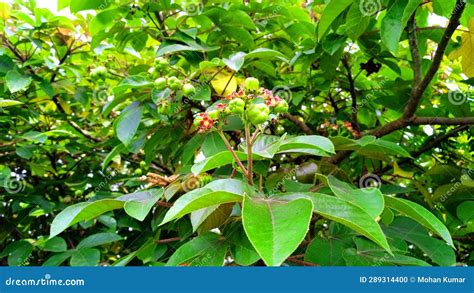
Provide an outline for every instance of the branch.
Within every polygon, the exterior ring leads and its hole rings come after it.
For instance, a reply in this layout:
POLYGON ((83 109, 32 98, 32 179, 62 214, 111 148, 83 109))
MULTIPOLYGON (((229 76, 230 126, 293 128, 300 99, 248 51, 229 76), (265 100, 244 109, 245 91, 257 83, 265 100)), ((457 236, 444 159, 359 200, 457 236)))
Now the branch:
POLYGON ((342 62, 347 72, 347 76, 349 84, 349 91, 351 96, 352 102, 351 113, 352 111, 352 124, 355 129, 359 132, 360 132, 360 128, 357 121, 357 114, 358 110, 357 103, 357 93, 356 93, 354 80, 352 75, 350 66, 348 62, 348 57, 346 56, 342 58, 342 62))
POLYGON ((244 166, 241 161, 237 156, 235 152, 227 139, 221 129, 217 131, 221 137, 225 144, 227 148, 231 153, 234 159, 246 177, 247 175, 248 177, 248 172, 246 168, 244 166))
POLYGON ((309 128, 305 122, 301 120, 296 116, 294 116, 288 113, 286 113, 282 115, 282 117, 289 120, 301 129, 305 134, 312 135, 313 133, 313 131, 309 128))
POLYGON ((416 158, 418 157, 425 152, 440 145, 441 143, 456 135, 460 132, 469 129, 469 125, 462 125, 441 136, 435 137, 433 137, 426 142, 423 147, 422 147, 418 150, 414 151, 410 153, 411 157, 416 158))
POLYGON ((181 241, 181 238, 179 237, 172 237, 174 238, 169 238, 165 239, 155 240, 155 243, 160 244, 162 244, 174 242, 181 241))
POLYGON ((456 5, 453 11, 448 25, 440 42, 439 43, 430 67, 427 73, 419 85, 413 88, 410 100, 405 108, 403 118, 406 119, 410 119, 414 115, 416 111, 423 94, 435 75, 439 68, 444 55, 446 49, 453 34, 458 26, 460 22, 459 21, 465 8, 466 4, 464 0, 457 0, 456 5))
POLYGON ((416 33, 417 30, 415 17, 416 13, 416 10, 411 17, 408 23, 408 37, 412 59, 413 65, 414 77, 413 88, 415 88, 420 84, 421 80, 421 60, 422 62, 419 52, 418 45, 416 33))
POLYGON ((473 125, 474 123, 474 117, 453 118, 441 117, 417 117, 417 118, 412 119, 411 124, 416 125, 473 125))

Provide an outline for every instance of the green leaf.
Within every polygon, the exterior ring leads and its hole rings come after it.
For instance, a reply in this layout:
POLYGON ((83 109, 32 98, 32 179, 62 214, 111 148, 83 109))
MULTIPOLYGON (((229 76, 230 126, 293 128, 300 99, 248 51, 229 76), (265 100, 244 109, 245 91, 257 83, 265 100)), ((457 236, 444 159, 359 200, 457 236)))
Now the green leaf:
POLYGON ((19 72, 15 70, 11 70, 6 74, 5 79, 7 88, 9 89, 11 93, 14 93, 25 89, 31 84, 32 80, 32 78, 19 73, 19 72))
POLYGON ((331 0, 326 6, 323 12, 320 20, 318 25, 317 32, 318 39, 321 39, 334 21, 349 5, 353 3, 353 0, 331 0))
POLYGON ((141 75, 133 75, 135 76, 130 76, 121 81, 119 85, 113 88, 113 91, 115 95, 119 94, 126 91, 130 89, 136 88, 149 87, 153 85, 153 82, 152 82, 145 77, 141 75))
POLYGON ((246 233, 250 241, 265 263, 269 266, 279 266, 291 255, 304 238, 308 230, 313 208, 312 201, 302 198, 287 202, 274 199, 252 198, 246 196, 243 203, 242 214, 243 225, 246 233))
POLYGON ((92 36, 93 36, 104 30, 113 24, 115 19, 121 16, 121 10, 119 9, 110 9, 108 10, 102 11, 95 16, 90 22, 89 27, 91 35, 92 36))
POLYGON ((63 231, 67 228, 81 221, 85 221, 90 220, 106 212, 116 209, 122 208, 124 203, 120 201, 113 199, 105 199, 92 202, 86 202, 80 203, 70 206, 65 209, 55 217, 51 225, 50 232, 50 238, 54 237, 63 231))
POLYGON ((474 219, 474 201, 468 201, 461 203, 457 208, 457 214, 458 218, 464 222, 466 224, 470 224, 468 223, 474 224, 474 223, 472 223, 474 219))
POLYGON ((87 0, 70 0, 70 7, 71 13, 76 13, 80 11, 86 10, 103 9, 107 7, 109 2, 105 1, 87 0))
POLYGON ((358 140, 354 140, 344 137, 337 136, 339 137, 332 137, 331 140, 334 144, 336 150, 350 150, 355 151, 359 154, 366 157, 384 160, 388 158, 388 156, 394 156, 411 157, 409 153, 402 147, 395 143, 381 139, 377 139, 373 136, 365 136, 358 140))
POLYGON ((384 208, 384 201, 383 194, 379 190, 374 188, 366 189, 356 189, 347 183, 339 180, 331 174, 328 178, 328 182, 329 186, 335 195, 340 198, 352 203, 358 206, 363 209, 370 215, 375 219, 381 214, 384 208))
POLYGON ((234 179, 220 179, 212 182, 201 188, 193 190, 180 197, 173 205, 166 214, 160 226, 175 219, 177 219, 191 212, 216 205, 233 202, 241 202, 243 198, 242 197, 244 193, 249 193, 250 191, 249 187, 241 181, 234 179))
POLYGON ((449 245, 454 247, 452 239, 449 231, 446 227, 437 217, 420 205, 416 203, 404 199, 394 198, 396 197, 385 196, 386 206, 418 222, 435 233, 442 237, 449 245))
POLYGON ((266 48, 258 48, 246 54, 245 59, 273 59, 273 58, 289 63, 289 61, 286 56, 282 53, 278 51, 266 48))
POLYGON ((236 52, 229 57, 229 59, 224 58, 223 61, 228 67, 235 71, 237 71, 243 66, 245 59, 246 54, 243 52, 236 52))
POLYGON ((126 107, 117 119, 118 120, 114 123, 116 134, 120 141, 122 141, 125 146, 129 146, 131 143, 140 123, 143 112, 143 105, 137 102, 135 102, 126 107))
POLYGON ((398 52, 398 44, 403 31, 405 28, 409 19, 419 5, 423 0, 398 0, 389 8, 386 15, 382 20, 381 27, 381 38, 389 50, 393 52, 398 52))
POLYGON ((228 243, 231 245, 230 250, 233 258, 236 263, 243 266, 248 266, 253 264, 259 260, 260 258, 259 254, 256 252, 249 240, 241 224, 236 222, 235 224, 229 232, 225 234, 228 243))
POLYGON ((90 248, 122 240, 123 238, 120 236, 114 233, 105 232, 103 233, 97 233, 89 236, 85 238, 77 245, 76 249, 90 248))
POLYGON ((286 199, 305 198, 313 200, 314 212, 319 214, 331 220, 335 221, 344 225, 363 235, 373 241, 391 254, 391 250, 387 242, 387 240, 378 223, 365 211, 359 207, 345 200, 336 197, 318 193, 292 193, 288 194, 283 194, 281 197, 286 199))
POLYGON ((28 259, 31 254, 33 250, 33 245, 25 240, 20 240, 10 243, 0 254, 0 259, 8 255, 8 266, 20 266, 28 264, 28 259))
POLYGON ((331 237, 327 239, 316 236, 311 242, 308 246, 306 250, 304 260, 320 265, 325 266, 341 266, 345 265, 343 257, 344 250, 352 245, 352 244, 334 237, 331 237))
POLYGON ((70 265, 73 266, 96 266, 100 260, 100 251, 96 249, 90 248, 83 248, 73 252, 70 261, 70 265))
POLYGON ((364 4, 366 0, 359 0, 359 1, 355 1, 353 5, 351 5, 346 17, 346 32, 349 37, 354 41, 358 39, 360 35, 362 35, 366 30, 370 22, 371 17, 364 15, 360 5, 360 1, 364 4))
POLYGON ((152 204, 154 205, 163 192, 163 189, 153 189, 145 192, 138 192, 122 196, 115 199, 103 199, 95 201, 79 203, 68 207, 65 209, 55 217, 51 225, 50 234, 50 238, 54 237, 69 227, 79 222, 93 219, 106 212, 122 208, 127 205, 126 211, 130 216, 142 221, 151 208, 152 204), (143 205, 144 207, 139 207, 139 205, 143 205))
POLYGON ((163 195, 164 190, 162 189, 147 190, 149 191, 138 192, 122 196, 116 199, 119 200, 125 201, 124 208, 127 214, 136 219, 142 222, 156 203, 163 195))
POLYGON ((171 44, 168 42, 163 42, 155 55, 160 56, 167 54, 170 54, 183 51, 192 51, 205 52, 218 50, 221 47, 217 46, 203 46, 196 43, 190 43, 189 45, 175 44, 171 44))
MULTIPOLYGON (((193 165, 191 169, 192 173, 196 175, 210 170, 234 163, 234 159, 232 155, 229 151, 224 151, 218 153, 199 162, 193 165)), ((242 161, 247 161, 247 154, 243 152, 235 151, 238 158, 242 161)), ((252 156, 253 160, 261 160, 262 158, 255 154, 252 156)))
POLYGON ((48 259, 41 265, 46 267, 47 266, 56 267, 61 265, 65 261, 69 258, 70 258, 73 252, 74 251, 67 251, 62 253, 56 254, 48 258, 48 259))
POLYGON ((169 266, 176 266, 185 264, 189 266, 223 266, 227 248, 227 244, 220 239, 219 235, 210 232, 201 235, 184 244, 177 249, 175 253, 171 256, 166 265, 169 266))
POLYGON ((419 224, 408 218, 398 216, 390 226, 383 228, 388 237, 395 239, 397 238, 405 240, 413 244, 419 248, 434 262, 441 266, 451 266, 455 264, 456 260, 456 256, 452 247, 448 246, 446 242, 430 236, 428 232, 419 224))
POLYGON ((330 140, 324 137, 315 135, 308 135, 304 136, 300 136, 289 138, 283 141, 278 149, 278 153, 302 153, 319 156, 329 156, 335 153, 334 146, 330 140))
POLYGON ((67 250, 67 246, 66 242, 63 238, 59 237, 55 237, 50 239, 44 244, 45 245, 41 248, 46 251, 57 252, 63 252, 67 250))
POLYGON ((19 101, 6 99, 0 99, 0 108, 7 107, 9 107, 23 104, 25 104, 19 101))

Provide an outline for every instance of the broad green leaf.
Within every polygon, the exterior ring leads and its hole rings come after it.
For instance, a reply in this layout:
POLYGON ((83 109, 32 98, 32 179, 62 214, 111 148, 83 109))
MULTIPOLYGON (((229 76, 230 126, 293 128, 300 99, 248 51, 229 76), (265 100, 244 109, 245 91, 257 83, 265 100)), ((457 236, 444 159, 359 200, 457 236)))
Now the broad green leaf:
POLYGON ((118 18, 121 16, 120 9, 108 9, 110 10, 106 10, 102 11, 95 16, 90 22, 89 26, 91 35, 93 36, 102 31, 113 24, 114 19, 118 18))
POLYGON ((5 79, 7 88, 9 89, 12 94, 21 90, 25 90, 31 83, 32 82, 32 78, 19 73, 17 70, 11 70, 6 74, 5 79))
POLYGON ((467 201, 465 202, 464 202, 457 207, 457 215, 460 220, 467 224, 473 221, 474 219, 474 201, 467 201))
POLYGON ((359 154, 366 157, 384 160, 388 158, 388 156, 395 156, 410 157, 410 154, 402 147, 395 143, 381 139, 377 139, 373 136, 365 136, 358 140, 354 140, 344 137, 339 136, 335 137, 332 137, 331 140, 334 144, 336 150, 350 150, 355 151, 359 154))
POLYGON ((398 52, 398 44, 403 31, 405 28, 409 19, 419 5, 423 0, 398 0, 389 8, 385 16, 382 20, 381 27, 381 38, 389 50, 393 52, 398 52))
MULTIPOLYGON (((192 173, 196 175, 217 168, 234 163, 234 159, 232 155, 229 151, 224 151, 216 154, 197 163, 193 165, 191 169, 192 173)), ((243 152, 235 151, 238 158, 242 161, 247 161, 247 154, 243 152)), ((252 156, 253 160, 260 160, 263 158, 254 153, 252 156)))
POLYGON ((250 190, 246 184, 241 181, 234 179, 219 179, 221 180, 216 180, 208 184, 201 188, 193 190, 180 197, 173 205, 166 214, 160 226, 175 219, 177 219, 191 212, 216 205, 234 202, 242 202, 244 193, 249 194, 250 190))
POLYGON ((66 242, 63 238, 59 237, 55 237, 50 239, 44 244, 45 245, 41 248, 46 251, 57 252, 63 252, 67 250, 67 246, 66 242))
POLYGON ((324 137, 315 135, 308 135, 306 136, 300 136, 288 138, 282 142, 278 150, 278 153, 304 153, 312 155, 321 156, 329 156, 334 153, 334 146, 330 140, 324 137))
POLYGON ((113 88, 113 91, 115 95, 122 93, 130 89, 136 88, 149 87, 153 85, 153 82, 141 75, 133 75, 135 76, 130 76, 122 80, 119 85, 113 88))
POLYGON ((320 236, 315 237, 308 246, 306 250, 304 260, 320 265, 325 266, 342 266, 345 264, 343 258, 344 250, 352 246, 352 242, 345 241, 331 235, 328 239, 319 237, 320 236))
POLYGON ((374 188, 366 189, 355 189, 349 184, 339 180, 335 176, 329 175, 328 180, 329 186, 335 195, 340 198, 352 203, 358 206, 363 209, 370 215, 375 219, 381 214, 384 208, 384 201, 383 194, 379 190, 374 188))
POLYGON ((193 266, 221 266, 224 264, 224 260, 227 249, 227 244, 220 239, 219 235, 209 232, 210 233, 203 234, 180 246, 167 262, 166 266, 176 266, 180 265, 193 266))
POLYGON ((474 76, 474 62, 471 54, 474 47, 474 20, 472 17, 469 23, 469 31, 464 32, 462 35, 462 43, 461 47, 452 52, 449 56, 450 59, 456 59, 460 57, 462 58, 462 67, 463 73, 467 75, 468 77, 473 78, 474 76))
POLYGON ((5 107, 9 107, 23 104, 25 104, 19 101, 6 99, 5 99, 0 99, 0 108, 5 107))
POLYGON ((419 224, 408 218, 398 216, 390 226, 383 228, 388 237, 395 239, 397 238, 405 240, 413 244, 419 248, 434 262, 441 266, 451 266, 455 264, 456 260, 456 256, 452 247, 449 246, 446 242, 433 237, 419 224))
POLYGON ((158 56, 184 51, 191 51, 206 52, 218 50, 221 47, 217 46, 202 46, 196 43, 192 43, 189 45, 175 44, 171 44, 167 42, 163 42, 158 50, 156 54, 158 56))
POLYGON ((109 2, 105 1, 85 0, 70 0, 70 9, 72 13, 74 13, 85 10, 103 9, 107 7, 109 2))
POLYGON ((250 241, 265 263, 269 266, 279 266, 294 252, 304 238, 308 230, 313 208, 312 201, 302 198, 287 202, 276 199, 251 198, 246 196, 243 203, 242 214, 242 220, 245 231, 250 241))
MULTIPOLYGON (((278 151, 281 145, 285 139, 286 135, 280 137, 276 136, 264 135, 259 135, 252 146, 252 153, 256 155, 260 156, 264 158, 273 158, 278 151)), ((247 148, 246 143, 241 144, 241 150, 246 153, 247 148)))
POLYGON ((314 212, 319 214, 331 220, 335 221, 344 225, 363 235, 373 241, 381 247, 391 254, 391 250, 389 246, 386 238, 377 222, 365 211, 359 207, 345 200, 336 197, 318 193, 290 193, 288 194, 284 194, 280 197, 289 199, 300 198, 307 198, 313 201, 314 212))
POLYGON ((1 259, 2 258, 7 256, 8 266, 24 266, 29 264, 28 259, 31 254, 33 250, 33 245, 29 242, 25 240, 19 240, 9 244, 0 254, 1 259))
POLYGON ((67 228, 81 221, 85 221, 90 220, 106 212, 123 207, 124 202, 118 200, 112 199, 105 199, 92 202, 86 202, 80 203, 70 206, 65 209, 55 217, 51 225, 50 232, 50 238, 54 237, 63 231, 67 228))
POLYGON ((70 265, 73 266, 96 266, 100 260, 100 251, 96 249, 92 248, 83 248, 73 252, 70 261, 70 265))
POLYGON ((239 223, 235 223, 225 235, 227 241, 231 246, 230 251, 235 262, 240 265, 244 266, 248 266, 253 264, 258 261, 260 257, 250 242, 240 222, 239 223))
POLYGON ((237 71, 243 66, 245 59, 246 54, 243 52, 236 52, 229 57, 229 59, 224 58, 223 61, 228 67, 235 71, 237 71))
POLYGON ((287 63, 289 63, 289 62, 286 56, 282 53, 278 51, 266 48, 258 48, 246 54, 245 59, 269 59, 274 58, 278 59, 287 63))
POLYGON ((416 203, 404 199, 394 198, 396 197, 385 196, 385 200, 386 206, 416 221, 432 231, 443 238, 449 245, 454 247, 452 239, 449 231, 446 227, 437 217, 420 205, 416 203))
POLYGON ((157 201, 162 197, 164 190, 162 189, 147 190, 149 191, 138 192, 122 196, 116 199, 125 202, 124 207, 127 214, 136 219, 140 221, 143 221, 157 201))
POLYGON ((323 12, 320 20, 318 25, 317 32, 318 39, 321 39, 334 21, 349 5, 353 3, 353 0, 331 0, 326 6, 323 12))
POLYGON ((48 266, 55 267, 59 266, 63 263, 69 258, 70 258, 73 252, 74 251, 67 251, 65 252, 53 255, 46 260, 46 261, 41 265, 46 267, 48 266))
MULTIPOLYGON (((360 1, 355 1, 353 5, 351 5, 346 17, 346 33, 351 39, 356 40, 365 32, 370 22, 371 17, 367 15, 364 15, 360 5, 361 1, 365 3, 366 0, 359 0, 360 1)), ((377 5, 376 2, 374 2, 374 5, 377 5)))
POLYGON ((125 211, 131 216, 141 221, 151 209, 152 201, 154 205, 163 192, 163 189, 153 189, 143 192, 138 192, 122 196, 115 199, 103 199, 95 201, 79 203, 68 207, 65 209, 55 217, 51 225, 50 234, 50 238, 54 237, 69 227, 79 222, 93 219, 104 213, 117 209, 124 208, 124 204, 128 206, 125 211))
POLYGON ((117 119, 118 120, 114 123, 116 134, 120 141, 122 141, 125 146, 129 146, 131 143, 140 123, 143 112, 143 105, 137 102, 134 102, 126 108, 123 111, 117 119))
POLYGON ((122 240, 124 238, 114 233, 105 232, 101 233, 97 233, 89 236, 85 238, 78 244, 76 248, 79 249, 86 248, 90 248, 122 240))

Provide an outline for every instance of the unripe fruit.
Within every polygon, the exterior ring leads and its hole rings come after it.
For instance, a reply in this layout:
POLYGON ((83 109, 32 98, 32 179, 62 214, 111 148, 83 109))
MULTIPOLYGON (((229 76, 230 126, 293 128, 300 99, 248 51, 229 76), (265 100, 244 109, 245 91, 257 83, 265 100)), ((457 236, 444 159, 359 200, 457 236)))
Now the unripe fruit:
POLYGON ((165 89, 167 85, 166 79, 162 77, 159 78, 158 78, 154 81, 154 85, 156 89, 161 90, 165 89))
POLYGON ((183 95, 187 97, 195 94, 196 92, 196 91, 195 87, 191 84, 188 83, 183 85, 183 95))
POLYGON ((288 107, 289 109, 288 103, 284 100, 282 100, 274 107, 274 111, 277 113, 284 113, 288 112, 288 107))
POLYGON ((255 78, 251 77, 250 77, 245 80, 245 90, 248 91, 255 91, 259 90, 259 80, 255 78))
POLYGON ((193 124, 194 126, 198 127, 200 126, 200 122, 204 119, 202 118, 204 117, 198 116, 194 119, 193 124))
POLYGON ((208 112, 209 119, 210 117, 213 120, 217 120, 219 117, 220 112, 217 110, 212 110, 208 112))
POLYGON ((92 69, 90 74, 92 78, 93 77, 104 78, 107 72, 107 69, 103 66, 99 66, 93 69, 92 69))
POLYGON ((141 168, 147 167, 145 166, 147 165, 145 161, 140 161, 139 164, 141 168))
POLYGON ((238 98, 233 98, 229 103, 229 109, 231 113, 238 114, 242 114, 244 111, 245 103, 242 99, 238 98))
POLYGON ((135 169, 134 174, 136 176, 141 176, 143 172, 142 171, 139 167, 138 169, 135 169))
POLYGON ((270 111, 269 107, 265 104, 264 103, 260 103, 258 104, 251 104, 247 112, 248 119, 249 119, 251 123, 255 125, 263 123, 269 119, 270 111))
POLYGON ((170 113, 171 107, 168 101, 164 100, 165 101, 160 102, 160 104, 158 104, 157 110, 159 114, 163 114, 166 115, 170 113))
POLYGON ((76 190, 74 194, 75 196, 79 196, 82 195, 82 191, 80 190, 76 190))

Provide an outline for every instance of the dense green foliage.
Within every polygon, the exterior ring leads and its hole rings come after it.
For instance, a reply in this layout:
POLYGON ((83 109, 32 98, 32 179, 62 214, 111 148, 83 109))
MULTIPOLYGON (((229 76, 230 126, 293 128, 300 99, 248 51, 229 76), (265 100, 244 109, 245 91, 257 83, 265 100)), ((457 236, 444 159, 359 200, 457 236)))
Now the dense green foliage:
POLYGON ((1 34, 0 65, 0 264, 13 266, 32 265, 56 266, 131 265, 157 266, 286 265, 380 265, 448 266, 473 264, 474 203, 473 116, 472 88, 474 84, 474 6, 472 0, 349 0, 203 1, 139 0, 135 4, 122 0, 58 0, 59 13, 37 7, 34 0, 16 0, 8 4, 0 1, 1 34))

